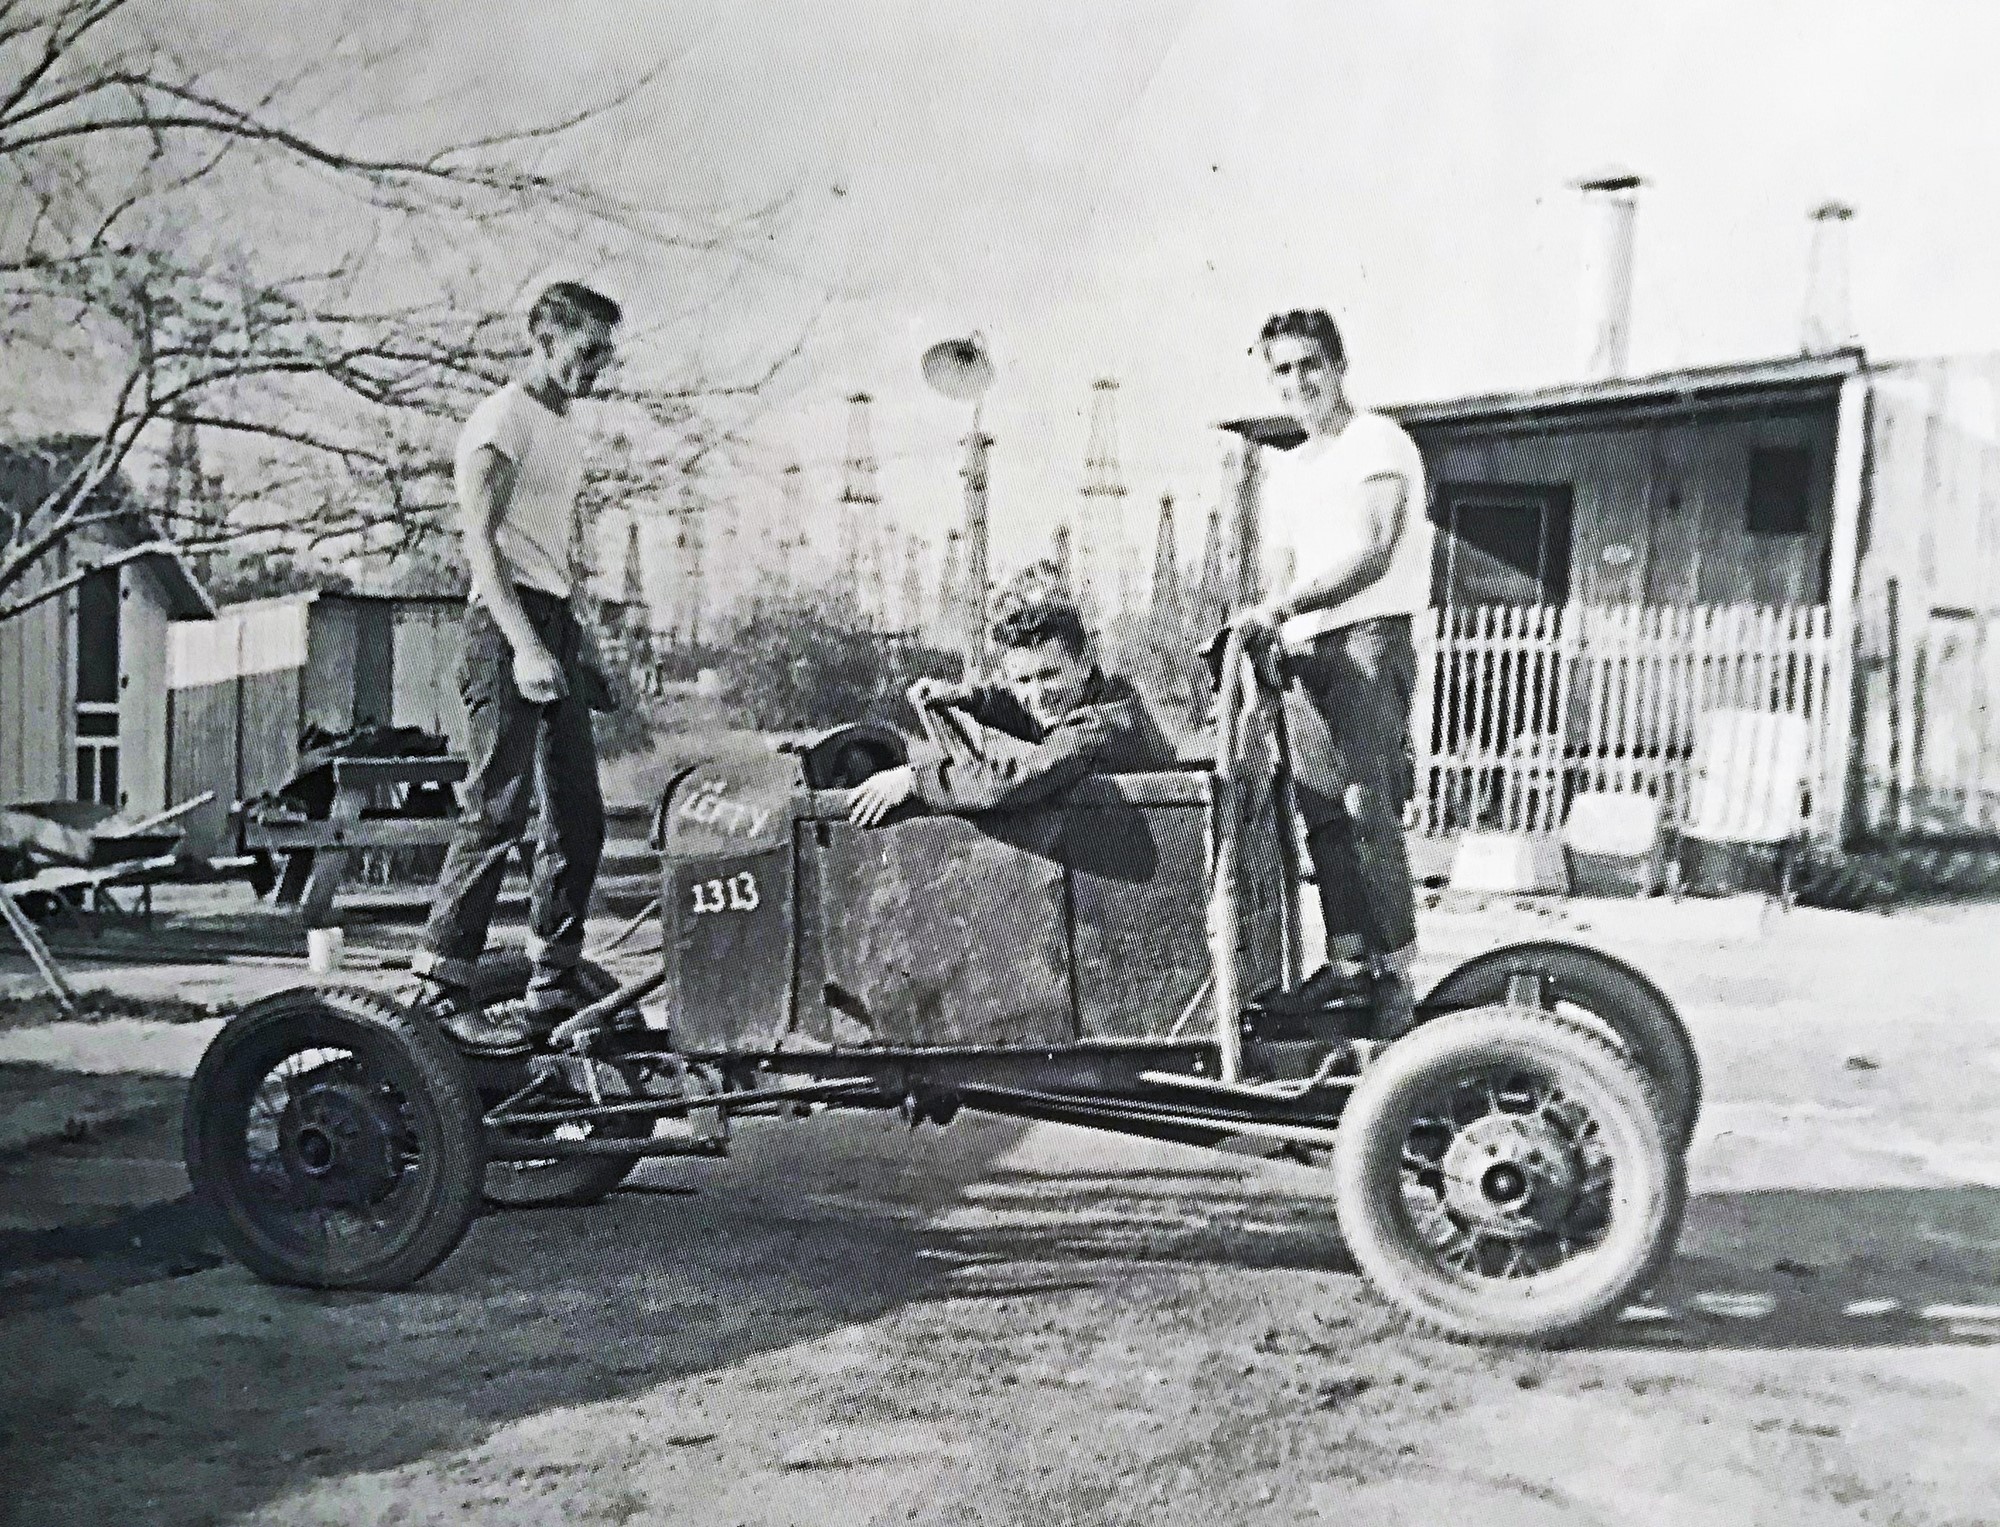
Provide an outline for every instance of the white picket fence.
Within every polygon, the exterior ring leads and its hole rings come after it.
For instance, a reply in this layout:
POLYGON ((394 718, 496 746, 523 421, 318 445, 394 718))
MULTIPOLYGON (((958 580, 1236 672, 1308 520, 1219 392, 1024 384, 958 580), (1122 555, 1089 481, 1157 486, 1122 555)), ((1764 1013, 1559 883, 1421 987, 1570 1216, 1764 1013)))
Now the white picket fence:
POLYGON ((1716 708, 1800 714, 1812 724, 1808 780, 1823 781, 1830 740, 1831 633, 1826 607, 1464 606, 1434 611, 1413 729, 1418 768, 1415 808, 1419 830, 1436 836, 1469 828, 1535 832, 1558 831, 1575 794, 1589 790, 1637 792, 1660 797, 1668 821, 1684 820, 1697 719, 1716 708))

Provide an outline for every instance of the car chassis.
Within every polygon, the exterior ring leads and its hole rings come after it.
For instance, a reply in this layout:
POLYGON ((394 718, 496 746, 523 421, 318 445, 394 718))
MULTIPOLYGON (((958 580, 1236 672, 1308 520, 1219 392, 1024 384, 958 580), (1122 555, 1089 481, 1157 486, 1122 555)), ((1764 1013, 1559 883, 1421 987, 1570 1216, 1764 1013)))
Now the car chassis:
MULTIPOLYGON (((1332 1164, 1339 1230, 1368 1281, 1422 1324, 1460 1340, 1566 1340, 1613 1316, 1670 1256, 1685 1196, 1683 1157, 1699 1102, 1698 1064, 1673 1005, 1637 971, 1595 950, 1556 941, 1510 946, 1459 966, 1418 1003, 1416 1028, 1387 1044, 1371 1039, 1372 999, 1349 995, 1310 1013, 1276 1012, 1262 997, 1297 984, 1301 959, 1300 870, 1282 704, 1233 638, 1222 663, 1215 768, 1088 779, 1051 806, 968 819, 909 813, 873 830, 845 822, 849 788, 904 757, 900 736, 881 727, 848 726, 786 749, 713 758, 674 779, 655 820, 663 872, 661 965, 625 985, 588 966, 598 997, 534 1054, 502 1060, 463 1057, 423 1012, 354 988, 299 988, 253 1004, 217 1034, 196 1073, 186 1117, 187 1168, 225 1246, 261 1277, 314 1287, 397 1289, 420 1279, 458 1244, 482 1204, 584 1204, 605 1196, 646 1156, 724 1156, 730 1118, 844 1108, 899 1109, 910 1123, 947 1124, 961 1108, 1332 1164)), ((523 1000, 527 962, 504 954, 481 963, 481 997, 492 1004, 523 1000)))

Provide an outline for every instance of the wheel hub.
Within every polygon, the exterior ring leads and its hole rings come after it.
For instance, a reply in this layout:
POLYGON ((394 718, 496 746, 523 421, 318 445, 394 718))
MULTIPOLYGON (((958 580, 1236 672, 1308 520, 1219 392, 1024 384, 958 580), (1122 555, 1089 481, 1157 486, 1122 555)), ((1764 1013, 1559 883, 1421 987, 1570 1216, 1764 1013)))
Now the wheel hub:
POLYGON ((1515 1240, 1559 1230, 1577 1203, 1584 1171, 1572 1145, 1546 1120, 1538 1116, 1495 1113, 1477 1120, 1459 1130, 1441 1162, 1446 1206, 1463 1221, 1485 1233, 1515 1240))
POLYGON ((279 1158, 295 1193, 317 1205, 363 1205, 377 1201, 393 1188, 402 1168, 402 1126, 392 1094, 355 1076, 314 1080, 291 1096, 279 1121, 279 1158))

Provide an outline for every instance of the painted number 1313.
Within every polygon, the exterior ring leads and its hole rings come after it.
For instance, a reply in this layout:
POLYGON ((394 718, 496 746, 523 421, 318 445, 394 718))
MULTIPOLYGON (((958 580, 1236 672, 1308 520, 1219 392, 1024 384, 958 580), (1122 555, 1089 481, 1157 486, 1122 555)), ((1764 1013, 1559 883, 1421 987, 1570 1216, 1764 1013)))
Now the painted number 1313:
POLYGON ((691 887, 693 915, 703 915, 727 912, 751 912, 761 904, 755 875, 746 871, 730 876, 726 880, 717 878, 693 883, 691 887))

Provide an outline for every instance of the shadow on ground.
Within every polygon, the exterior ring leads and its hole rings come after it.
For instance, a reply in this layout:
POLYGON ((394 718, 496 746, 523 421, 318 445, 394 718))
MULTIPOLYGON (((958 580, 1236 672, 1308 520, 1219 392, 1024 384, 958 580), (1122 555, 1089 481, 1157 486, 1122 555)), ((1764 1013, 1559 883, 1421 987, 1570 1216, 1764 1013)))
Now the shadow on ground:
POLYGON ((0 1327, 0 1464, 20 1523, 93 1521, 116 1502, 163 1526, 226 1519, 327 1477, 370 1472, 472 1446, 506 1422, 716 1371, 924 1300, 1003 1298, 1113 1282, 1134 1259, 1324 1269, 1340 1255, 1324 1200, 1246 1188, 1241 1168, 1029 1174, 994 1169, 1025 1126, 983 1118, 912 1135, 888 1118, 832 1117, 807 1125, 746 1127, 728 1163, 661 1162, 597 1208, 489 1215, 437 1273, 402 1295, 337 1295, 266 1287, 217 1257, 187 1202, 156 1206, 99 1226, 12 1239, 14 1301, 0 1327), (1020 1258, 1035 1268, 970 1267, 1020 1258))
MULTIPOLYGON (((1192 1154, 1140 1157, 1041 1132, 1031 1166, 1020 1165, 1024 1126, 979 1117, 909 1136, 888 1119, 839 1117, 746 1128, 730 1162, 651 1164, 631 1188, 594 1209, 489 1215, 454 1257, 416 1289, 399 1295, 327 1295, 267 1287, 214 1257, 185 1204, 162 1206, 37 1248, 48 1283, 0 1323, 0 1460, 20 1523, 102 1520, 105 1506, 122 1502, 163 1527, 225 1519, 329 1477, 356 1475, 470 1447, 513 1419, 637 1394, 667 1381, 704 1376, 912 1304, 1120 1287, 1137 1266, 1346 1271, 1322 1174, 1192 1154)), ((1845 1317, 1848 1300, 1889 1296, 1906 1305, 1994 1298, 2000 1193, 1981 1189, 1719 1195, 1694 1203, 1678 1258, 1654 1298, 1677 1315, 1668 1328, 1620 1329, 1609 1346, 1814 1347, 1970 1339, 1945 1327, 1845 1317), (1689 1310, 1697 1293, 1770 1292, 1776 1308, 1758 1322, 1703 1318, 1689 1310)))
POLYGON ((1681 1314, 1670 1328, 1622 1328, 1615 1340, 1709 1348, 1790 1348, 1972 1343, 2000 1338, 2000 1317, 1990 1321, 1923 1319, 1920 1312, 1933 1306, 1984 1306, 2000 1314, 2000 1191, 1982 1186, 1837 1190, 1788 1190, 1705 1195, 1692 1202, 1674 1261, 1650 1302, 1681 1314), (1765 1295, 1771 1312, 1756 1319, 1702 1310, 1703 1296, 1765 1295), (1847 1312, 1851 1306, 1869 1301, 1894 1301, 1895 1309, 1862 1317, 1847 1312))

